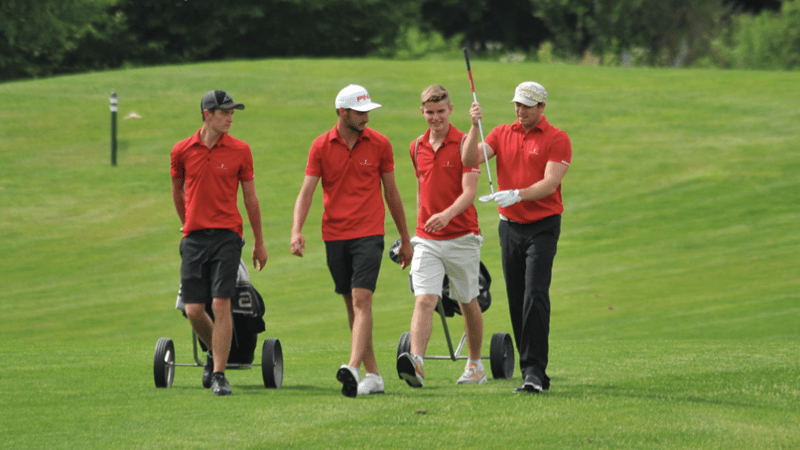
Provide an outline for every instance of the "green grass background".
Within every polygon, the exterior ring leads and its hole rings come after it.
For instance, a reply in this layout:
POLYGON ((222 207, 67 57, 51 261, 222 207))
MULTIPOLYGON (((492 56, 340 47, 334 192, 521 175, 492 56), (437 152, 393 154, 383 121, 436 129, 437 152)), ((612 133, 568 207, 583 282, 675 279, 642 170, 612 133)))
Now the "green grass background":
MULTIPOLYGON (((333 374, 348 357, 349 335, 342 301, 334 295, 320 237, 321 187, 305 227, 307 250, 303 260, 289 254, 291 215, 312 138, 334 126, 334 94, 348 83, 362 83, 383 107, 370 114, 370 125, 388 136, 394 145, 397 177, 410 228, 414 223, 414 177, 407 144, 426 129, 418 108, 420 91, 433 82, 449 88, 455 108, 451 122, 466 131, 472 95, 462 59, 416 62, 293 59, 215 63, 116 71, 0 84, 0 359, 0 421, 3 430, 0 448, 546 448, 675 448, 800 448, 798 383, 800 204, 800 75, 790 72, 642 69, 472 62, 475 85, 484 110, 484 130, 514 119, 510 98, 517 83, 533 79, 548 87, 547 119, 571 135, 574 161, 562 185, 566 209, 552 288, 551 391, 541 396, 513 396, 520 379, 492 380, 485 386, 455 386, 464 362, 428 361, 425 389, 411 390, 394 373, 394 359, 399 335, 408 328, 414 302, 404 273, 386 257, 375 298, 375 346, 387 394, 351 400, 343 397, 333 374), (170 198, 169 153, 173 144, 200 128, 199 100, 206 90, 227 89, 247 109, 236 114, 231 134, 252 144, 269 261, 265 272, 250 275, 267 302, 267 336, 281 339, 285 359, 284 388, 264 390, 259 369, 229 371, 234 396, 219 400, 200 387, 200 369, 178 367, 172 389, 155 389, 152 372, 153 349, 159 336, 174 338, 178 362, 191 362, 190 326, 173 307, 178 284, 180 226, 170 198), (110 166, 108 96, 114 88, 120 98, 118 167, 110 166), (135 111, 141 119, 123 119, 135 111)), ((496 209, 477 204, 485 240, 482 257, 494 277, 492 307, 486 314, 485 355, 491 333, 510 330, 499 258, 496 209)), ((440 324, 435 321, 429 354, 448 354, 440 324)), ((448 322, 456 340, 463 330, 457 317, 448 322)), ((387 213, 387 244, 398 237, 387 213)), ((479 194, 489 190, 484 176, 479 194)))

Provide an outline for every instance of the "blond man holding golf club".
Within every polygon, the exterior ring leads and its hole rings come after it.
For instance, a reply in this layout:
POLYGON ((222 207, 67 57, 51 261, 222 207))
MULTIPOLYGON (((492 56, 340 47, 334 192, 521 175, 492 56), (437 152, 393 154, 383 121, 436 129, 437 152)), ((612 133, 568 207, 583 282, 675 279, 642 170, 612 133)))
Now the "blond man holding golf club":
MULTIPOLYGON (((549 349, 550 301, 549 290, 560 231, 563 208, 561 183, 570 165, 572 153, 570 140, 566 133, 551 125, 544 116, 547 93, 542 85, 528 80, 518 85, 512 100, 517 119, 513 124, 502 124, 493 129, 481 144, 470 131, 463 147, 462 162, 466 165, 477 165, 496 156, 498 190, 481 201, 496 201, 500 219, 498 226, 511 320, 517 348, 519 352, 523 383, 515 392, 539 393, 550 388, 550 380, 546 373, 549 349)), ((476 100, 471 107, 472 128, 480 127, 482 116, 480 105, 476 100)))
POLYGON ((463 315, 469 353, 467 364, 457 384, 484 384, 487 380, 481 358, 483 327, 482 313, 478 304, 481 236, 474 204, 479 176, 479 167, 462 165, 461 148, 466 135, 451 125, 449 119, 453 109, 447 89, 434 84, 421 93, 421 112, 429 128, 423 135, 411 142, 410 153, 417 179, 417 219, 416 235, 411 241, 414 246, 414 254, 411 265, 411 275, 415 301, 410 330, 410 353, 402 353, 397 360, 398 375, 413 387, 422 387, 424 380, 424 356, 431 333, 432 317, 442 294, 444 275, 448 276, 450 289, 449 297, 458 302, 463 315))
POLYGON ((347 310, 351 334, 351 350, 349 362, 340 367, 335 376, 342 384, 342 393, 348 397, 384 393, 384 382, 379 373, 372 342, 373 317, 372 304, 384 248, 384 227, 385 209, 381 193, 381 188, 400 237, 399 260, 403 269, 411 262, 412 250, 402 202, 395 180, 392 148, 386 137, 366 126, 369 120, 369 112, 382 106, 372 101, 365 87, 350 84, 340 91, 335 100, 337 123, 333 128, 315 139, 310 150, 303 183, 295 204, 290 246, 292 254, 302 257, 305 249, 305 239, 301 231, 308 214, 316 187, 321 181, 323 189, 323 202, 322 237, 325 242, 327 261, 335 286, 335 292, 343 296, 347 310), (366 370, 365 378, 359 379, 359 369, 362 362, 366 370))

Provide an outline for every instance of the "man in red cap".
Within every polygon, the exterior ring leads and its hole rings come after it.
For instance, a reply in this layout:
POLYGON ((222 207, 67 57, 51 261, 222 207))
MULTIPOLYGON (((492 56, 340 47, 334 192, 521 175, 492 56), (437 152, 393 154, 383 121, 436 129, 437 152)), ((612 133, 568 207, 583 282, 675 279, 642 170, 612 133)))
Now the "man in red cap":
POLYGON ((224 373, 230 351, 232 332, 231 299, 235 296, 237 276, 243 245, 243 221, 237 206, 238 188, 241 183, 244 202, 254 237, 253 262, 259 272, 266 263, 268 255, 263 242, 260 207, 255 188, 252 153, 247 144, 230 136, 228 132, 233 121, 234 110, 244 110, 244 105, 233 101, 229 94, 221 90, 212 90, 205 94, 201 102, 203 124, 199 131, 192 136, 175 144, 171 154, 172 195, 175 207, 182 224, 183 238, 180 245, 181 263, 181 289, 186 314, 199 338, 209 350, 203 374, 203 387, 212 388, 213 395, 231 395, 231 389, 224 373), (213 320, 205 311, 208 302, 212 304, 213 320))

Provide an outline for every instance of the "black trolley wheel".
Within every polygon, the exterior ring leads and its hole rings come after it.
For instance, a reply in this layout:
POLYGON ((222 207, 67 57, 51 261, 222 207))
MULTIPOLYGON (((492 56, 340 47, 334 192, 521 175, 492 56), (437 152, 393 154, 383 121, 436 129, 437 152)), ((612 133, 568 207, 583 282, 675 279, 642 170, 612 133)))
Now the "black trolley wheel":
MULTIPOLYGON (((397 354, 397 358, 398 360, 401 354, 410 352, 410 332, 403 332, 400 338, 398 343, 397 354)), ((400 379, 404 379, 401 376, 400 379)))
POLYGON ((408 331, 402 333, 398 343, 397 354, 397 358, 399 358, 401 354, 410 352, 410 332, 406 332, 408 331))
POLYGON ((262 371, 262 376, 265 388, 281 388, 283 379, 283 363, 282 350, 280 342, 277 338, 268 338, 263 342, 262 353, 262 361, 261 365, 262 371))
POLYGON ((175 354, 173 341, 169 338, 161 338, 158 341, 155 348, 154 363, 154 379, 156 388, 168 388, 172 386, 174 377, 175 365, 175 354))
POLYGON ((510 379, 513 377, 515 362, 515 358, 514 349, 511 337, 508 333, 502 332, 498 332, 493 334, 490 345, 490 363, 492 374, 495 379, 510 379))

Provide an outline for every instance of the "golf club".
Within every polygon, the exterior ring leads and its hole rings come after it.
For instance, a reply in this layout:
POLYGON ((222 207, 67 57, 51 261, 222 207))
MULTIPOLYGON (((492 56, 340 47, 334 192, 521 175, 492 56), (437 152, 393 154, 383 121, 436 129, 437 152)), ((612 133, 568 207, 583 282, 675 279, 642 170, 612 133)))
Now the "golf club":
MULTIPOLYGON (((482 202, 488 202, 492 200, 492 196, 494 192, 490 167, 485 147, 482 145, 482 146, 490 188, 491 194, 484 195, 478 199, 482 202)), ((474 83, 471 71, 468 48, 464 47, 463 49, 471 87, 474 102, 478 103, 477 100, 474 83)), ((483 145, 484 138, 481 121, 479 118, 478 122, 481 141, 483 145)))

